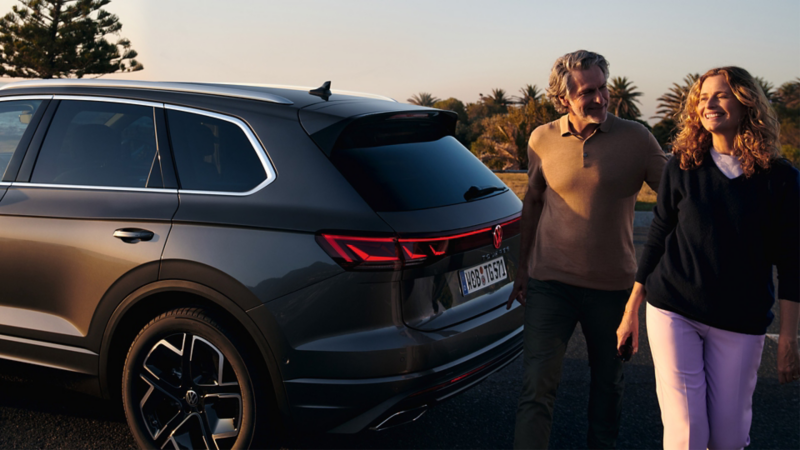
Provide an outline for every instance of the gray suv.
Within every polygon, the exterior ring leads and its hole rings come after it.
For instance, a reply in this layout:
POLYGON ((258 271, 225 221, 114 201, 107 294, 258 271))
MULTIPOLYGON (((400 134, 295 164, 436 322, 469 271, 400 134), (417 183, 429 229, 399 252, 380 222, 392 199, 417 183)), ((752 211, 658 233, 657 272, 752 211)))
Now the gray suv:
POLYGON ((521 351, 523 308, 505 309, 518 256, 520 200, 453 137, 457 117, 452 112, 401 104, 382 97, 331 91, 328 84, 313 90, 248 85, 81 80, 46 80, 6 84, 0 92, 0 358, 53 370, 72 387, 111 399, 121 399, 133 435, 141 447, 176 448, 262 447, 284 427, 339 433, 379 430, 416 419, 430 407, 473 386, 514 359, 521 351))

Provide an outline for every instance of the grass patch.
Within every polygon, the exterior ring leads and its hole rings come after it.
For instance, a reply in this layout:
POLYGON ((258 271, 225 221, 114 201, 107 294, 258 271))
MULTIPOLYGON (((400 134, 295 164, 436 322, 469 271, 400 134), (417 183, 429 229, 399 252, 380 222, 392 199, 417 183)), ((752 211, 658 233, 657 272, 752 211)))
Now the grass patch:
MULTIPOLYGON (((498 173, 494 174, 499 178, 522 200, 527 190, 527 174, 523 173, 498 173)), ((657 194, 647 184, 643 184, 642 188, 637 196, 637 202, 635 208, 636 211, 651 211, 655 205, 657 194)))
POLYGON ((645 211, 652 212, 656 204, 655 202, 643 202, 637 201, 635 205, 635 211, 645 211))

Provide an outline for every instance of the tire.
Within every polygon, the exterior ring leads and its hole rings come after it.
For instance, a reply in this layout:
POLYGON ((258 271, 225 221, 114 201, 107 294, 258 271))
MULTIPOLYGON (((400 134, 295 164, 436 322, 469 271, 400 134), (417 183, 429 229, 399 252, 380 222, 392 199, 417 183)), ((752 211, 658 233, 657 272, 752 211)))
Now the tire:
POLYGON ((181 308, 164 313, 149 322, 134 339, 127 356, 123 373, 122 388, 124 409, 131 432, 141 448, 205 448, 209 449, 263 447, 271 427, 268 411, 276 407, 271 401, 253 358, 246 354, 246 346, 239 345, 234 335, 210 318, 204 310, 196 308, 181 308))

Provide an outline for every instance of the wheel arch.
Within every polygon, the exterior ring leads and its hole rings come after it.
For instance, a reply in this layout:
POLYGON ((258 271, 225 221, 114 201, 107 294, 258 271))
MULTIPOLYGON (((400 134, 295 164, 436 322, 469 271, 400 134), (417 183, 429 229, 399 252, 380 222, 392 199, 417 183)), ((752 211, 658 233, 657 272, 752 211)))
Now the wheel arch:
POLYGON ((221 324, 226 326, 250 346, 253 353, 261 356, 260 361, 262 368, 268 374, 270 387, 282 418, 287 421, 290 413, 279 366, 275 353, 259 328, 250 317, 238 304, 221 293, 204 285, 192 281, 182 280, 161 280, 142 287, 128 295, 117 307, 111 315, 102 338, 98 367, 100 390, 104 398, 117 400, 121 398, 122 371, 128 351, 133 340, 140 330, 153 318, 166 311, 180 307, 195 306, 208 310, 221 324))

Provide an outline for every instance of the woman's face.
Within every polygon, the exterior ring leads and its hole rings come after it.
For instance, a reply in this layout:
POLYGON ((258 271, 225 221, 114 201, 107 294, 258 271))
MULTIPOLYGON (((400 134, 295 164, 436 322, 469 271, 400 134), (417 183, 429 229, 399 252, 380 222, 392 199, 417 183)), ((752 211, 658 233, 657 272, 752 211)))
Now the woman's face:
POLYGON ((746 107, 737 100, 723 75, 715 75, 706 79, 701 88, 697 112, 700 117, 703 127, 712 134, 735 136, 740 122, 746 111, 746 107))

